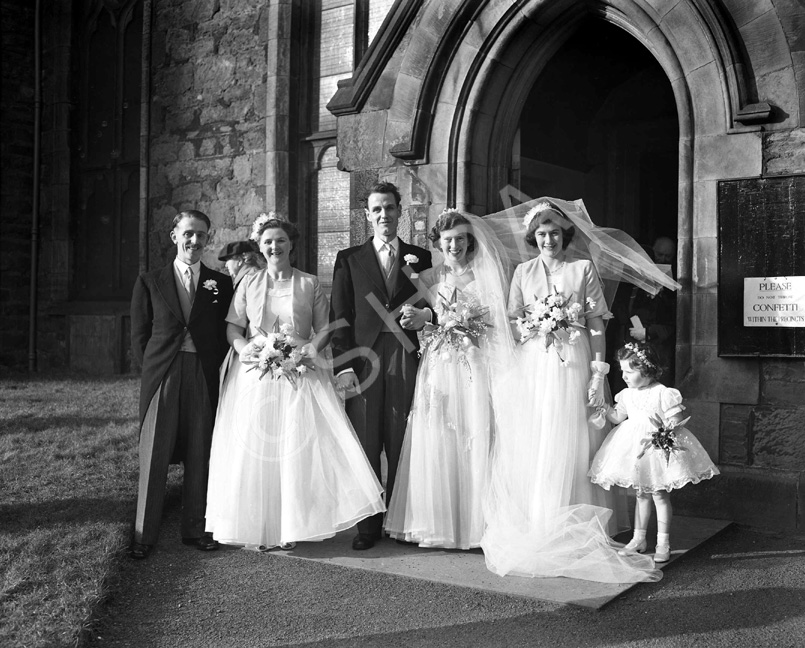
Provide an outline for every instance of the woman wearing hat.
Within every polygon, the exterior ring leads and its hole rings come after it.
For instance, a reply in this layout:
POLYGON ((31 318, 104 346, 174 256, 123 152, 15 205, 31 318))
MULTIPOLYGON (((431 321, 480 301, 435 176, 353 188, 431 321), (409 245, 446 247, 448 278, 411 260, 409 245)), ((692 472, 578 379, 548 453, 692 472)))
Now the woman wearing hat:
POLYGON ((219 260, 225 262, 226 269, 232 277, 234 288, 237 289, 238 284, 247 276, 258 272, 262 267, 260 256, 250 241, 235 241, 226 244, 219 255, 219 260))

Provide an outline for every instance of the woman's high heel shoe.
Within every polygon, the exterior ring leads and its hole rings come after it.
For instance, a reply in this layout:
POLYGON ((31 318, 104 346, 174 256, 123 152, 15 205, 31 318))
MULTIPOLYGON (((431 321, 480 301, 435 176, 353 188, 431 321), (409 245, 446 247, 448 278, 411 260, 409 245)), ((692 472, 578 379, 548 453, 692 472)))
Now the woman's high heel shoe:
POLYGON ((662 545, 658 544, 655 549, 654 562, 659 563, 668 562, 670 559, 670 555, 671 551, 669 545, 662 545))
POLYGON ((639 540, 633 539, 625 546, 620 550, 618 552, 619 555, 627 555, 635 553, 644 553, 647 547, 647 542, 645 538, 639 540))

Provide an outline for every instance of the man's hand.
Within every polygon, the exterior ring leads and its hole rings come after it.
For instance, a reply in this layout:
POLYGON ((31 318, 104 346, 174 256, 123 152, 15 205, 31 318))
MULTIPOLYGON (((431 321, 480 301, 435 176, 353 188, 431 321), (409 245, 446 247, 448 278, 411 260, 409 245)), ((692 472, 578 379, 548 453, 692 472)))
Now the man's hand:
POLYGON ((431 313, 429 309, 420 309, 406 303, 402 308, 402 316, 400 320, 400 324, 403 329, 417 331, 422 329, 431 319, 431 313))
POLYGON ((644 342, 646 339, 646 329, 644 328, 633 327, 629 329, 629 333, 632 338, 639 342, 644 342))
POLYGON ((359 393, 360 383, 354 371, 346 371, 336 377, 336 385, 339 392, 352 392, 359 393))

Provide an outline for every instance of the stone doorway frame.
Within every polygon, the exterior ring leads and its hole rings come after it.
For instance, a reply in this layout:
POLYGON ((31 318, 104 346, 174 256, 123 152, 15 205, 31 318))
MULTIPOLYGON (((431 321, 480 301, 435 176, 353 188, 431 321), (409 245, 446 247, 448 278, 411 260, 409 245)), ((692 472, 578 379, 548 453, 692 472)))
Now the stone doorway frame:
POLYGON ((697 141, 757 128, 752 125, 769 119, 770 106, 759 103, 740 36, 729 17, 705 0, 683 0, 671 6, 667 2, 630 0, 528 0, 517 3, 489 1, 481 3, 454 0, 452 18, 446 20, 443 6, 423 5, 420 24, 442 30, 436 37, 432 30, 416 30, 403 58, 393 96, 406 98, 405 102, 394 101, 389 110, 386 138, 395 142, 389 152, 434 189, 433 206, 454 206, 482 214, 503 208, 498 191, 508 185, 512 141, 528 92, 551 57, 575 30, 580 21, 591 16, 619 27, 636 39, 654 56, 670 81, 674 93, 679 124, 678 229, 678 276, 683 287, 678 296, 676 372, 680 378, 690 370, 694 353, 693 292, 706 292, 713 300, 718 286, 707 277, 696 276, 697 245, 716 246, 715 233, 702 206, 713 199, 701 178, 710 177, 696 158, 697 141))

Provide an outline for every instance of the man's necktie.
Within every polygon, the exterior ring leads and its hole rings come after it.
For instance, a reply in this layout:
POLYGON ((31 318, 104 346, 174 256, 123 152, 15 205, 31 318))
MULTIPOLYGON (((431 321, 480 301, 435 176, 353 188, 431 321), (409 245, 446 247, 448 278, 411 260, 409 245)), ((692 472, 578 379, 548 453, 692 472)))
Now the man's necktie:
POLYGON ((184 277, 184 286, 188 294, 191 305, 194 301, 196 291, 195 286, 193 280, 193 275, 191 270, 189 267, 185 270, 184 277))
POLYGON ((393 246, 389 243, 386 244, 387 252, 387 260, 385 270, 387 278, 391 275, 394 266, 395 256, 395 250, 393 246))

